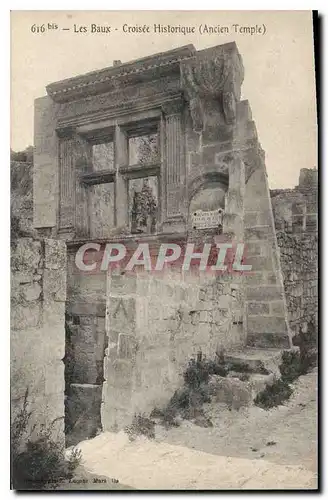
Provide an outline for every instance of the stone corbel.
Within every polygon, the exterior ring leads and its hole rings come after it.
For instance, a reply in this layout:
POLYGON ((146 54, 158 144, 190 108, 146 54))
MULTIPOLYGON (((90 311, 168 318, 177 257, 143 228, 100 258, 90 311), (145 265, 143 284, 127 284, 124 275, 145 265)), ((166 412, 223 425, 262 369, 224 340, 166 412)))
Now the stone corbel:
POLYGON ((233 125, 236 120, 236 104, 240 99, 241 86, 244 74, 241 58, 234 43, 221 46, 198 53, 193 57, 180 63, 181 78, 181 87, 189 103, 191 116, 193 121, 194 130, 198 132, 202 131, 206 125, 206 115, 211 109, 217 105, 224 117, 226 125, 233 125))

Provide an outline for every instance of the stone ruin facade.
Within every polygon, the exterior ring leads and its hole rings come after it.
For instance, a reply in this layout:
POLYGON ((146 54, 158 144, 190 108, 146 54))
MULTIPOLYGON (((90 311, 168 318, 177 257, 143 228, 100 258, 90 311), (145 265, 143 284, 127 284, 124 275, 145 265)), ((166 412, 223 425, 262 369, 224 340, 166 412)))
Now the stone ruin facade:
MULTIPOLYGON (((59 407, 53 399, 52 416, 65 416, 66 444, 74 444, 103 430, 113 430, 129 423, 134 412, 148 411, 167 402, 181 382, 182 372, 187 360, 200 351, 209 356, 223 348, 230 351, 290 348, 296 328, 307 321, 306 301, 317 279, 310 270, 304 283, 303 267, 295 271, 301 284, 295 296, 288 285, 295 282, 288 268, 294 257, 289 246, 303 254, 304 223, 299 227, 296 204, 279 216, 279 196, 289 208, 289 195, 269 191, 264 157, 248 101, 240 99, 244 68, 235 42, 199 51, 191 45, 54 83, 47 87, 47 96, 35 100, 35 142, 33 180, 34 225, 44 276, 36 265, 34 273, 41 276, 38 310, 43 313, 31 329, 44 328, 43 350, 47 356, 56 356, 58 385, 53 386, 54 395, 61 391, 59 407), (149 242, 155 252, 161 242, 245 242, 246 263, 252 266, 252 273, 222 273, 217 276, 168 270, 160 275, 145 271, 129 275, 118 268, 115 272, 81 272, 74 263, 77 249, 89 242, 122 242, 133 247, 142 242, 149 242), (52 311, 56 310, 61 317, 47 328, 47 296, 49 270, 53 269, 52 311), (217 213, 217 225, 195 223, 202 211, 217 213), (58 262, 49 268, 47 256, 55 244, 60 254, 58 262), (285 224, 301 228, 298 233, 285 231, 285 224), (57 297, 55 289, 59 283, 66 288, 57 297), (62 275, 63 247, 65 251, 65 279, 62 275)), ((311 266, 312 247, 308 251, 306 259, 311 266)), ((300 184, 297 194, 307 200, 300 184)), ((315 211, 310 201, 306 206, 315 211)))

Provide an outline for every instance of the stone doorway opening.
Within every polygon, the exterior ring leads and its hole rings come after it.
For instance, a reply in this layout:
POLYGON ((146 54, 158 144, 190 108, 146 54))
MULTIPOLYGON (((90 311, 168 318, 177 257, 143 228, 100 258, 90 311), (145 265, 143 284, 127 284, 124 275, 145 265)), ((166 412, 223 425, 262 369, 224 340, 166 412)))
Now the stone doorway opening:
POLYGON ((66 447, 73 446, 83 440, 95 437, 102 430, 101 417, 102 390, 104 379, 103 362, 107 342, 105 332, 105 317, 101 316, 82 314, 65 314, 65 356, 64 360, 65 366, 65 437, 66 447))

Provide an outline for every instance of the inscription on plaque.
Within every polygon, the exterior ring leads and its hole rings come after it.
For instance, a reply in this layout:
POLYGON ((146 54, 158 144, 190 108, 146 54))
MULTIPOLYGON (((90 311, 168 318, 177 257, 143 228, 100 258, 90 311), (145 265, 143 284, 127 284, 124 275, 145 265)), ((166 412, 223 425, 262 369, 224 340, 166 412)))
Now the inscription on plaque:
POLYGON ((210 211, 196 210, 192 215, 192 226, 194 230, 203 229, 209 229, 218 228, 218 230, 222 230, 223 212, 221 208, 216 210, 210 211))

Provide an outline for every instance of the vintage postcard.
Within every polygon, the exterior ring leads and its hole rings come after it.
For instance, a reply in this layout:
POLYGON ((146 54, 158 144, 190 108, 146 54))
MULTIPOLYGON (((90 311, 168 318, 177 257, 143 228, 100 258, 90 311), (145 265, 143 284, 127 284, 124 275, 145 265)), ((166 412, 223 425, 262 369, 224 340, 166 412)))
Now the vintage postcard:
POLYGON ((318 488, 317 442, 318 234, 318 183, 315 54, 316 13, 308 11, 15 11, 11 12, 11 488, 17 490, 291 490, 314 490, 318 488))

